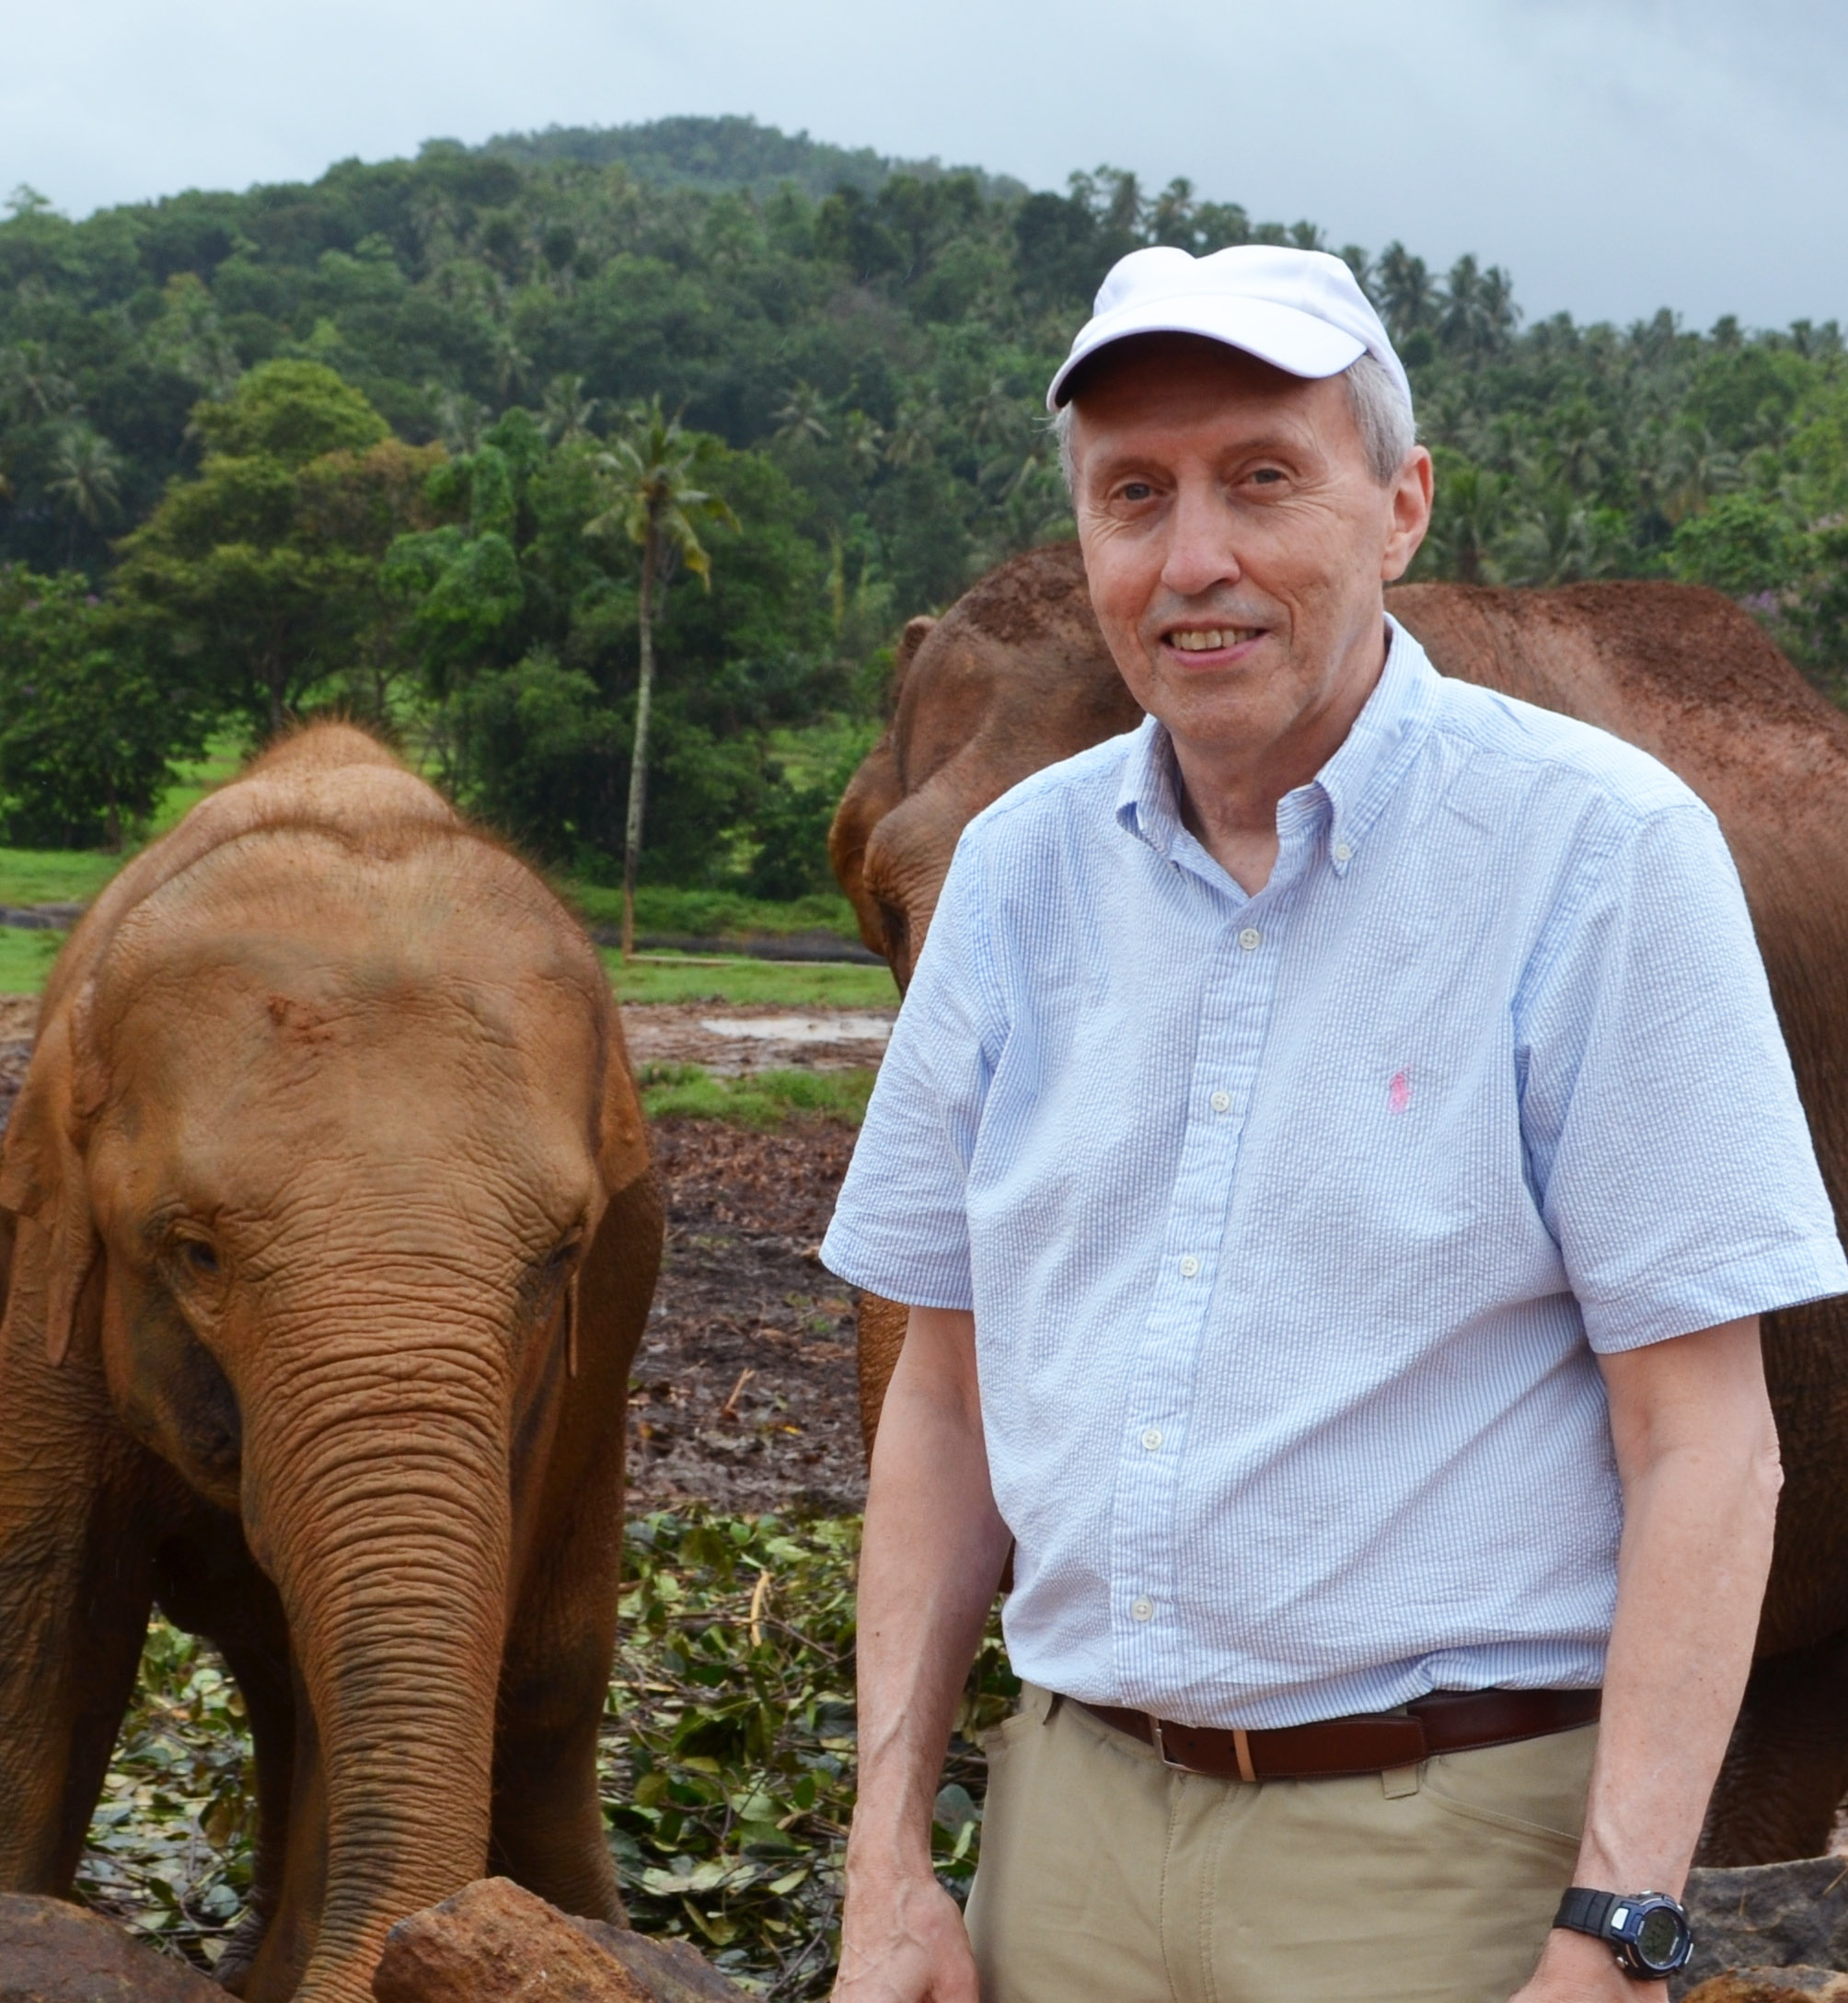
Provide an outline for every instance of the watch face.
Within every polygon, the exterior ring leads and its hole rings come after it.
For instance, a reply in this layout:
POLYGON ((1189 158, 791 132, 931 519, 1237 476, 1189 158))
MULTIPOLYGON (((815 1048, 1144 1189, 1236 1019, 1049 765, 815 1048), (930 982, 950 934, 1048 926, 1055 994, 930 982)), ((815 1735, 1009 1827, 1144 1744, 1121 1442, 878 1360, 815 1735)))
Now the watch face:
POLYGON ((1682 1938, 1682 1925, 1674 1912, 1669 1907, 1657 1907, 1646 1915, 1635 1938, 1635 1945, 1640 1957, 1651 1967, 1667 1969, 1673 1963, 1682 1938))

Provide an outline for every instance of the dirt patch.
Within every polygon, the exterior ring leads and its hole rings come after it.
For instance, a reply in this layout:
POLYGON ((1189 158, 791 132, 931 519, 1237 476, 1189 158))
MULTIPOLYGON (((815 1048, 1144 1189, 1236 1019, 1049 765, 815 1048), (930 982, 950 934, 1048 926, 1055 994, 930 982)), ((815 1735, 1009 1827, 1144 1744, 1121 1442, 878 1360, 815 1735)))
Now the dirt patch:
POLYGON ((0 1133, 4 1131, 23 1081, 31 1052, 39 1013, 39 998, 31 995, 0 994, 0 1133))
POLYGON ((631 1505, 645 1508, 699 1498, 739 1512, 793 1507, 833 1515, 862 1508, 865 1475, 859 1430, 851 1293, 821 1267, 816 1253, 856 1140, 855 1129, 833 1121, 801 1122, 777 1133, 756 1133, 710 1120, 669 1120, 653 1129, 655 1156, 668 1190, 668 1238, 663 1273, 634 1376, 629 1476, 631 1505))
POLYGON ((876 1065, 883 1055, 897 1009, 794 1011, 771 1005, 629 1004, 622 1010, 625 1036, 631 1060, 638 1071, 666 1064, 696 1064, 718 1075, 739 1076, 769 1070, 846 1070, 876 1065))

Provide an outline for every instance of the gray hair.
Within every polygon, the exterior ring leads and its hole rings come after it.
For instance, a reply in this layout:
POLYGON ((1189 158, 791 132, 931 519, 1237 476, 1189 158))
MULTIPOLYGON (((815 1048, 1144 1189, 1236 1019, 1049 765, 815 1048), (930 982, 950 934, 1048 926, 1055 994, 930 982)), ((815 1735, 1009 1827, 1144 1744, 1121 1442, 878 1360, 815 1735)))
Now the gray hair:
MULTIPOLYGON (((1376 356, 1368 351, 1343 373, 1351 407, 1370 472, 1381 486, 1392 485, 1416 443, 1416 426, 1413 409, 1391 373, 1376 356)), ((1073 401, 1068 400, 1050 418, 1050 430, 1058 446, 1060 463, 1068 492, 1076 495, 1076 468, 1072 444, 1073 401)))

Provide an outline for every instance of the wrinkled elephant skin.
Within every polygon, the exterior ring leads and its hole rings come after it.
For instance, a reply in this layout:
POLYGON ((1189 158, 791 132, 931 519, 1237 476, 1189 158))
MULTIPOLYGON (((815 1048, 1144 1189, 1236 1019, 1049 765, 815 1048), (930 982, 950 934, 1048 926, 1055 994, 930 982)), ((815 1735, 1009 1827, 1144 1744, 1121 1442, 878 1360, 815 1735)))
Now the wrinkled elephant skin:
POLYGON ((498 1869, 572 1913, 621 1916, 595 1786, 595 1742, 615 1638, 627 1373, 652 1295, 663 1224, 637 1100, 607 984, 583 932, 526 866, 473 830, 362 732, 324 724, 284 742, 121 873, 72 936, 52 976, 34 1058, 0 1157, 10 1268, 0 1362, 0 1891, 67 1892, 155 1605, 219 1646, 240 1685, 252 1722, 261 1833, 248 1922, 218 1972, 249 1999, 357 2003, 392 1922, 498 1869))
MULTIPOLYGON (((1715 812, 1738 865, 1837 1221, 1848 1224, 1848 1021, 1840 998, 1848 969, 1848 720, 1812 690, 1742 608, 1712 592, 1669 585, 1623 582, 1522 592, 1426 584, 1389 591, 1387 607, 1421 642, 1442 672, 1592 723, 1646 749, 1677 772, 1715 812)), ((917 622, 901 654, 892 724, 848 786, 830 834, 831 858, 866 939, 906 986, 961 830, 971 816, 1028 774, 1140 721, 1095 626, 1075 544, 1037 550, 992 573, 936 622, 917 622)), ((1848 1303, 1831 1301, 1766 1317, 1765 1350, 1785 1471, 1775 1558, 1760 1635, 1760 1658, 1709 1817, 1702 1860, 1737 1866, 1821 1853, 1848 1773, 1848 1303)), ((903 1310, 864 1295, 860 1304, 861 1412, 869 1443, 903 1334, 903 1310)))

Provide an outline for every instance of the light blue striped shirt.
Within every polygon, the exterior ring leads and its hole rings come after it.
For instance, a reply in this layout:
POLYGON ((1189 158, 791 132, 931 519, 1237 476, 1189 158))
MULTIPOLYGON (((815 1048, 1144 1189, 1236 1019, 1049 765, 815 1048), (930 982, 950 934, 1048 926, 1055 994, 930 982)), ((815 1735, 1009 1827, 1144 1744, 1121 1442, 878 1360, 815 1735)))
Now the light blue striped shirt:
POLYGON ((1016 1671, 1050 1689, 1203 1725, 1280 1726, 1397 1705, 1433 1689, 1597 1685, 1613 1610, 1621 1498, 1595 1356, 1843 1291, 1848 1278, 1730 856, 1707 809, 1659 763, 1600 730, 1440 676, 1398 627, 1380 681, 1340 751, 1278 807, 1279 857, 1266 887, 1249 898, 1181 823, 1169 740, 1155 721, 1022 782, 965 829, 904 1006, 822 1256, 849 1282, 910 1303, 973 1309, 993 1492, 1018 1546, 1005 1630, 1016 1671))

